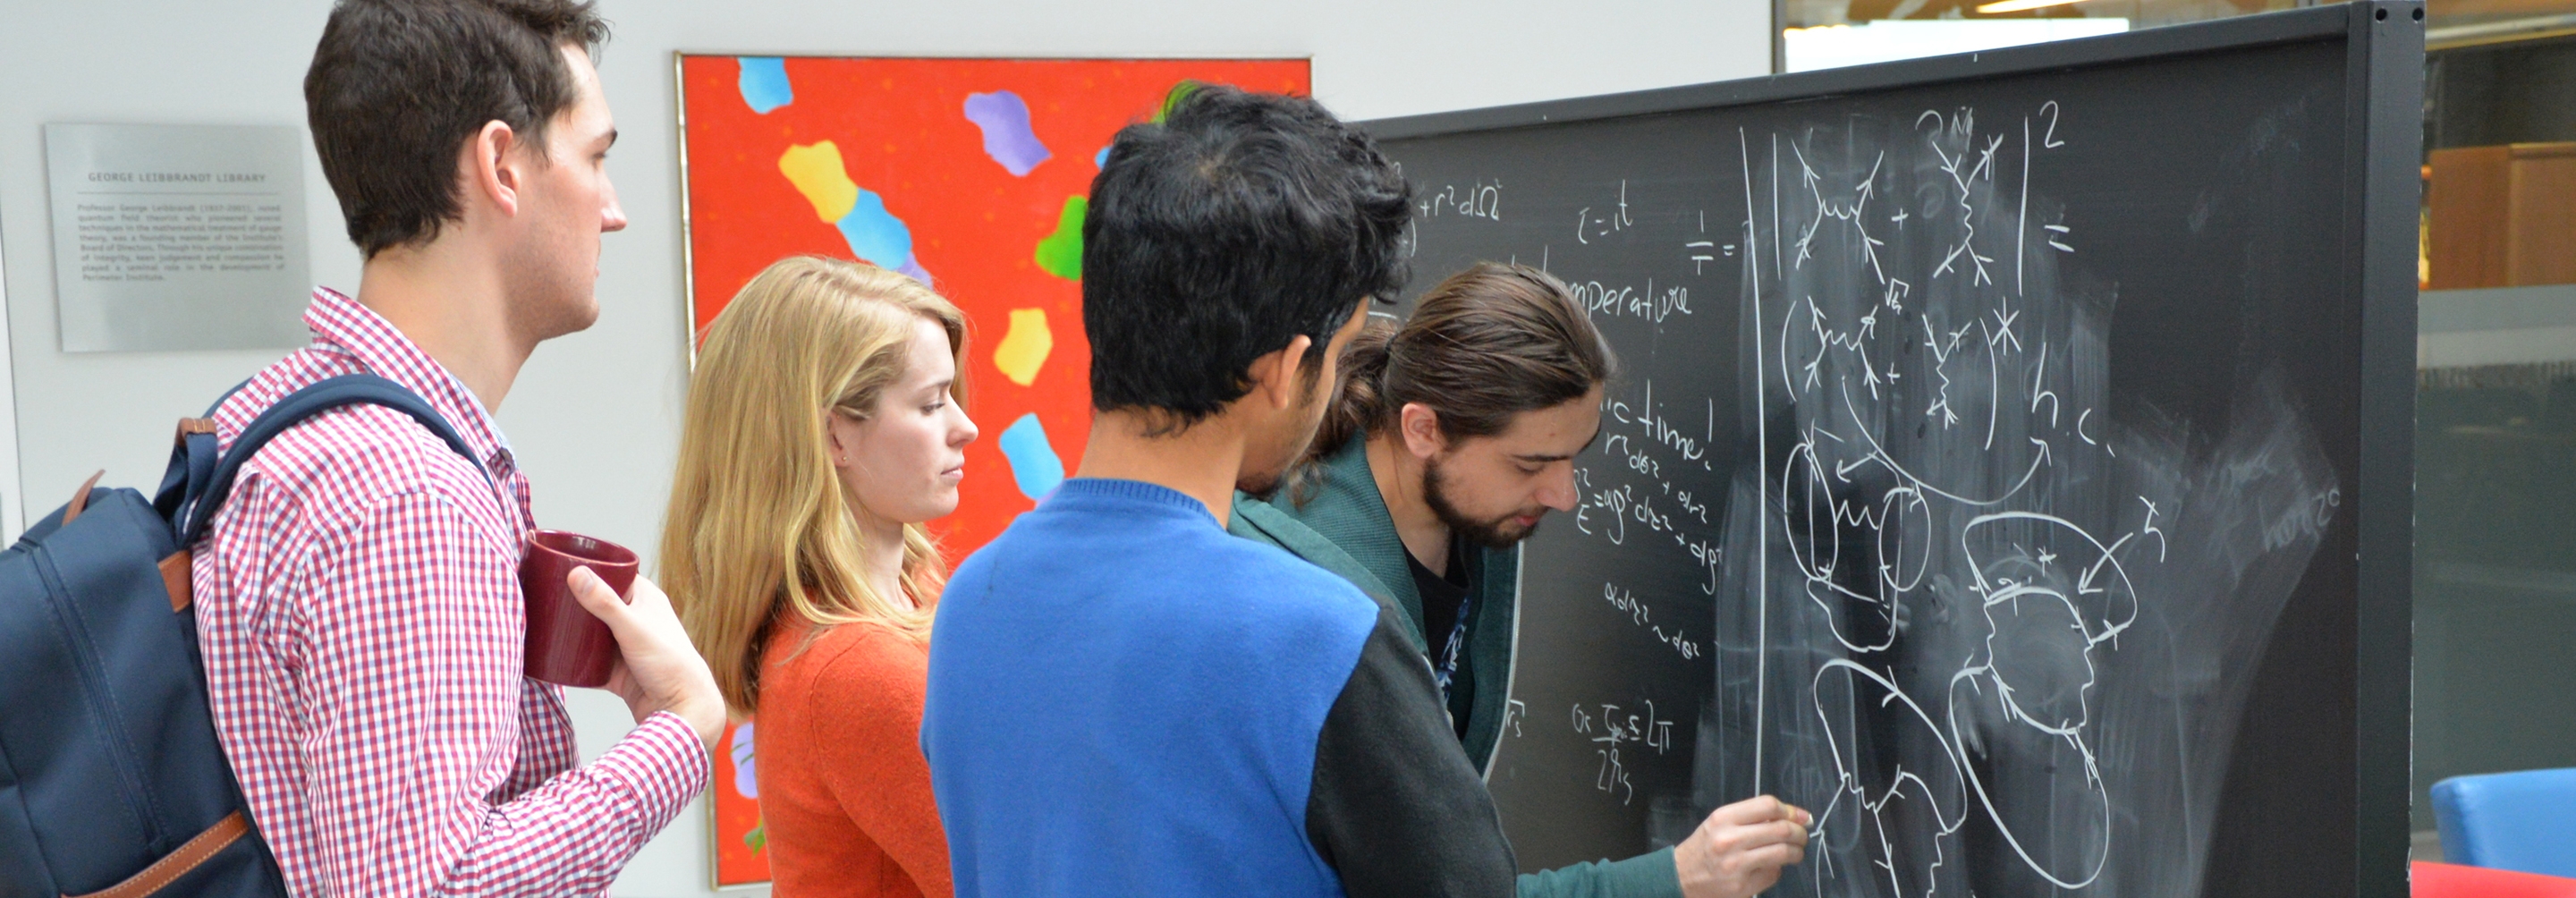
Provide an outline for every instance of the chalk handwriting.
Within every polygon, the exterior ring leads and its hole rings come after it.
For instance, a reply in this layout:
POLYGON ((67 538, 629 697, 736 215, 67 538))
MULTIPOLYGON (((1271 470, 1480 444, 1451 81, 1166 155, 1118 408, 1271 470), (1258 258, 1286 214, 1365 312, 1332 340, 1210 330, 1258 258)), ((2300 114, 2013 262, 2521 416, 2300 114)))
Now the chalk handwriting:
POLYGON ((1477 181, 1464 188, 1454 185, 1445 185, 1437 191, 1424 194, 1416 204, 1417 213, 1423 217, 1455 216, 1500 221, 1502 183, 1498 179, 1490 182, 1477 181))
MULTIPOLYGON (((2105 409, 2109 301, 2063 276, 2083 246, 2065 208, 2030 190, 2030 172, 2070 142, 2063 109, 2053 100, 1998 119, 1969 105, 1739 137, 1744 221, 1730 244, 1745 247, 1743 401, 1754 443, 1721 515, 1739 520, 1715 546, 1692 541, 1706 505, 1671 482, 1674 469, 1714 437, 1689 438, 1661 412, 1651 380, 1606 404, 1603 451, 1621 485, 1584 484, 1584 521, 1615 543, 1692 526, 1677 542, 1709 571, 1708 594, 1751 597, 1720 609, 1720 684, 1739 683, 1752 746, 1753 786, 1816 809, 1810 862, 1796 894, 1958 895, 1971 881, 1956 860, 1975 816, 2003 859, 2058 890, 2093 889, 2124 850, 2114 821, 2166 810, 2122 801, 2102 758, 2105 678, 2118 666, 2174 661, 2123 656, 2124 641, 2175 639, 2139 626, 2151 602, 2205 601, 2240 581, 2153 592, 2203 569, 2264 563, 2296 571, 2336 521, 2343 499, 2294 413, 2275 413, 2277 428, 2220 453, 2152 441, 2105 409), (2188 471, 2216 499, 2183 502, 2188 471), (2158 469, 2122 457, 2140 445, 2155 449, 2158 469), (2214 527, 2235 535, 2224 550, 2200 537, 2214 527), (2177 510, 2197 513, 2201 531, 2187 530, 2177 510)), ((1644 598, 1605 581, 1602 601, 1661 638, 1671 632, 1644 598)), ((1599 742, 1614 733, 1599 705, 1586 733, 1599 742)))

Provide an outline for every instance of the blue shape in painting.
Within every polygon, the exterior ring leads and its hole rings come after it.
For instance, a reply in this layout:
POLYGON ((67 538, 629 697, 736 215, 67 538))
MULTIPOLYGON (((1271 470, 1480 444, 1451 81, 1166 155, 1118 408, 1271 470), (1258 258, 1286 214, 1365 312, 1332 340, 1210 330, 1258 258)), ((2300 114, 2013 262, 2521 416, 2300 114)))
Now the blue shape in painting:
POLYGON ((793 90, 783 67, 783 57, 738 57, 738 63, 740 68, 739 89, 746 103, 755 113, 764 114, 793 101, 793 90))
POLYGON ((1001 434, 998 444, 1010 465, 1018 490, 1033 501, 1041 499, 1055 489, 1064 479, 1064 470, 1060 459, 1052 449, 1042 426, 1034 412, 1023 415, 1001 434))
POLYGON ((1101 169, 1105 169, 1105 164, 1111 148, 1110 146, 1103 146, 1094 157, 1095 168, 1101 169))
POLYGON ((1020 96, 1008 91, 997 91, 992 93, 970 93, 964 104, 964 116, 981 128, 985 152, 1015 177, 1023 176, 1053 155, 1035 135, 1031 126, 1029 108, 1020 96))
POLYGON ((913 254, 913 240, 906 223, 889 212, 881 195, 860 187, 854 207, 836 224, 854 255, 863 261, 912 277, 925 285, 933 283, 930 274, 919 265, 913 254))

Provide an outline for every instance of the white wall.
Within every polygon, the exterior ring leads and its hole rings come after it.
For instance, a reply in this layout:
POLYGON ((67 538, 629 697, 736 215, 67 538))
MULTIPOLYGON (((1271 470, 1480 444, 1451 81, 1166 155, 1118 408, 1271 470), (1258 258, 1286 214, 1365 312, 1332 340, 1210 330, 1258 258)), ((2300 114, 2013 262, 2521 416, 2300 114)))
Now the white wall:
MULTIPOLYGON (((600 68, 623 135, 609 165, 633 225, 606 239, 598 326, 540 348, 498 417, 538 487, 537 511, 545 525, 592 533, 638 548, 654 546, 685 380, 672 52, 689 51, 862 55, 1133 56, 1312 56, 1315 95, 1346 118, 1372 118, 1743 77, 1768 71, 1769 0, 1462 0, 1441 4, 1383 0, 1212 0, 1193 4, 1176 0, 920 0, 905 2, 601 0, 616 29, 600 68)), ((56 324, 41 124, 51 122, 302 124, 301 79, 329 5, 325 0, 89 0, 77 3, 0 0, 0 227, 17 427, 0 413, 0 476, 15 453, 16 483, 0 480, 10 534, 23 512, 46 513, 90 472, 105 466, 108 483, 146 486, 159 475, 172 425, 282 352, 62 354, 56 324)), ((704 807, 689 810, 630 866, 615 892, 630 896, 701 895, 708 879, 704 807)), ((342 236, 336 204, 308 152, 307 195, 315 281, 354 290, 359 260, 342 236)), ((597 753, 631 725, 622 707, 603 693, 582 694, 573 708, 586 751, 597 753)))

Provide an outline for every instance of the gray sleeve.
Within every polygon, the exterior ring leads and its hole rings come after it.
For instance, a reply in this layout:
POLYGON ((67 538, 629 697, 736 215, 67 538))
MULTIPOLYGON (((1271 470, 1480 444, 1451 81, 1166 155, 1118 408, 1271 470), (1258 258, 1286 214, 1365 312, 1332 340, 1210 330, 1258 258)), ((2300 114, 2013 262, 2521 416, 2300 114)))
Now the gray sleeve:
POLYGON ((1383 607, 1350 678, 1332 706, 1318 736, 1306 827, 1315 850, 1337 870, 1351 898, 1462 896, 1492 898, 1513 895, 1516 865, 1490 798, 1452 730, 1426 663, 1383 607))

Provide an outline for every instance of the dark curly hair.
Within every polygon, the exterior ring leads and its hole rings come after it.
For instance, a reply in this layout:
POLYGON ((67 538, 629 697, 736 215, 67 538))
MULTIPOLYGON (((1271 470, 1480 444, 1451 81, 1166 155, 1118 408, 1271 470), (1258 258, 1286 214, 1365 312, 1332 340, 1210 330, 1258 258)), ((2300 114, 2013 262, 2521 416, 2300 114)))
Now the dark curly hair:
POLYGON ((1083 320, 1092 351, 1090 382, 1094 409, 1151 411, 1157 432, 1177 432, 1218 413, 1249 390, 1249 364, 1304 334, 1318 347, 1302 363, 1302 377, 1321 376, 1322 348, 1364 298, 1391 299, 1407 272, 1396 243, 1410 216, 1408 183, 1366 134, 1342 123, 1311 99, 1208 85, 1183 85, 1158 121, 1132 125, 1120 131, 1093 186, 1083 230, 1083 320))

